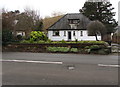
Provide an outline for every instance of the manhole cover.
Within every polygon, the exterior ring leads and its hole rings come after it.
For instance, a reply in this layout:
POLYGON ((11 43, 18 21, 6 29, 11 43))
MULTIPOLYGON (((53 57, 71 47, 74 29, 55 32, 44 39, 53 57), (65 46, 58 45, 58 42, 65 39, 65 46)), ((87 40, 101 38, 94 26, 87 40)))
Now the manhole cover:
POLYGON ((67 66, 69 70, 74 70, 75 68, 75 66, 67 66))

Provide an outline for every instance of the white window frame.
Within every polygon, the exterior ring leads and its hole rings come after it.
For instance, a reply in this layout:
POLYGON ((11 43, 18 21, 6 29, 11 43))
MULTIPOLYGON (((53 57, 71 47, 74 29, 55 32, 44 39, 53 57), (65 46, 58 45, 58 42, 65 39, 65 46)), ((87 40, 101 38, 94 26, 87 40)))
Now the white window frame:
POLYGON ((80 31, 80 36, 83 36, 83 31, 80 31))
POLYGON ((66 31, 64 31, 64 36, 66 36, 66 31))
POLYGON ((74 30, 73 32, 73 36, 76 36, 76 32, 74 30))
POLYGON ((59 30, 55 30, 57 31, 53 31, 53 35, 51 36, 60 36, 60 34, 59 30), (59 35, 56 34, 57 32, 58 34, 59 35))

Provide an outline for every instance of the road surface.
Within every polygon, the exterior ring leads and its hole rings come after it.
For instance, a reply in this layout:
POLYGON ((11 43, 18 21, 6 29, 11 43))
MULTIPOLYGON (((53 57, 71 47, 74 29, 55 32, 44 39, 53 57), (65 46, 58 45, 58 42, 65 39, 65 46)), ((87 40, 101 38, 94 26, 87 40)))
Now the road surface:
POLYGON ((116 55, 95 55, 75 54, 68 54, 48 53, 30 53, 10 52, 4 52, 2 56, 3 60, 0 61, 2 61, 3 75, 3 85, 117 85, 118 83, 118 67, 119 69, 118 62, 118 56, 116 55))

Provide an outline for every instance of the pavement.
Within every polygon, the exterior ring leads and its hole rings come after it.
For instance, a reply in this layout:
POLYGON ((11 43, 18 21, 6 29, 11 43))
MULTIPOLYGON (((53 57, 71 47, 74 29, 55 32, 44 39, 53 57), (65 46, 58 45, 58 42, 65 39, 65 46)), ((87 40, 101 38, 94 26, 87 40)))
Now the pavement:
POLYGON ((96 55, 76 54, 72 54, 44 53, 30 53, 12 52, 4 52, 2 56, 2 64, 3 72, 2 70, 3 81, 3 85, 117 85, 118 83, 118 68, 120 67, 118 64, 118 55, 96 55))
POLYGON ((112 43, 111 46, 111 51, 114 53, 120 53, 120 44, 112 43))

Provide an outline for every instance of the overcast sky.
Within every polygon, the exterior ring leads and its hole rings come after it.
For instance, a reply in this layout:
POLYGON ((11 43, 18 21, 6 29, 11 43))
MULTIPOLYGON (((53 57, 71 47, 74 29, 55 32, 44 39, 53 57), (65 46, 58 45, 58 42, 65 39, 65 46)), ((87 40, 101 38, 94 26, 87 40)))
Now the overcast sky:
MULTIPOLYGON (((0 3, 0 8, 4 8, 8 10, 8 11, 12 11, 17 10, 24 11, 24 8, 29 7, 35 10, 38 10, 40 13, 41 17, 50 16, 51 16, 52 13, 55 12, 71 13, 77 13, 79 12, 79 8, 80 10, 83 6, 86 0, 1 0, 0 3)), ((120 0, 110 0, 110 1, 115 9, 114 8, 114 12, 116 12, 116 14, 115 19, 118 20, 118 3, 120 0)))

